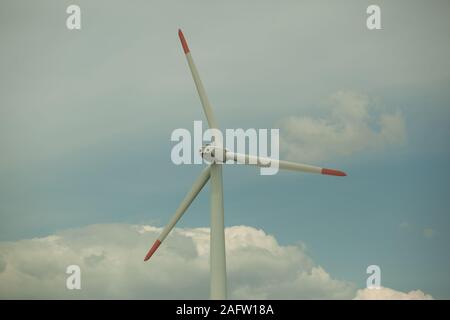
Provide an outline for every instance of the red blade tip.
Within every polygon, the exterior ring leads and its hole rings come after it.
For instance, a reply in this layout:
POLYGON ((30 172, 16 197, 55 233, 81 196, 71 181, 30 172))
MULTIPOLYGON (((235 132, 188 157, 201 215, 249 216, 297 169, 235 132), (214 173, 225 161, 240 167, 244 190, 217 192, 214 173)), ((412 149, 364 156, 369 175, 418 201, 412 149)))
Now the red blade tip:
POLYGON ((321 172, 321 174, 327 175, 340 176, 347 176, 347 174, 345 172, 337 170, 331 169, 323 168, 321 172))
POLYGON ((180 40, 182 44, 183 49, 185 54, 189 53, 190 51, 186 41, 183 33, 181 29, 178 29, 178 33, 180 40))
POLYGON ((156 240, 155 242, 149 251, 144 259, 144 261, 146 261, 150 259, 150 258, 158 248, 160 246, 161 242, 160 240, 156 240))

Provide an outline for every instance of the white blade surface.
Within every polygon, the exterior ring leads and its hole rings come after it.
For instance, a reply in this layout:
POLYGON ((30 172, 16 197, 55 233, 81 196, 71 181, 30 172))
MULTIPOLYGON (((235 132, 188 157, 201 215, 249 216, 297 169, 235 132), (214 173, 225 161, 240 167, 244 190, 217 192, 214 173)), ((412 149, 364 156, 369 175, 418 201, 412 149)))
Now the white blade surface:
POLYGON ((311 173, 339 176, 346 176, 346 173, 342 171, 315 166, 304 164, 281 160, 277 160, 264 157, 259 157, 245 154, 235 153, 226 150, 225 155, 226 160, 231 160, 239 163, 253 165, 261 167, 269 167, 273 166, 281 169, 311 173))
POLYGON ((203 170, 200 175, 194 183, 188 193, 179 206, 174 215, 168 224, 164 228, 160 235, 155 242, 151 248, 148 252, 144 260, 147 261, 154 253, 170 232, 174 227, 179 220, 196 197, 210 178, 211 166, 209 166, 203 170))
POLYGON ((188 64, 192 74, 193 79, 195 83, 201 102, 203 108, 210 128, 217 128, 217 123, 213 114, 212 109, 207 96, 201 80, 195 65, 188 46, 183 33, 180 28, 178 33, 188 64))

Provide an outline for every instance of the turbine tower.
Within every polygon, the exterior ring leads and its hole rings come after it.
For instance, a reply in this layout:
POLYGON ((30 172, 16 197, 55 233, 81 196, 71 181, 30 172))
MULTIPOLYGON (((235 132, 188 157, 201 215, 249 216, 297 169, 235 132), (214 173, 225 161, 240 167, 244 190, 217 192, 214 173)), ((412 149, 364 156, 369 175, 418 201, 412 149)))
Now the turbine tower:
MULTIPOLYGON (((222 166, 226 161, 231 160, 238 163, 254 165, 262 167, 276 166, 281 169, 337 176, 347 176, 344 172, 336 170, 324 168, 286 161, 279 160, 231 152, 223 147, 222 142, 217 137, 213 136, 212 143, 204 146, 200 149, 201 156, 211 164, 203 170, 179 206, 172 218, 163 230, 148 252, 144 259, 145 262, 152 256, 208 181, 211 180, 211 219, 210 242, 210 298, 216 300, 223 300, 227 298, 226 266, 224 220, 222 166)), ((213 129, 218 129, 218 125, 215 118, 209 101, 189 49, 188 45, 182 31, 179 28, 178 33, 199 97, 210 128, 213 129)))

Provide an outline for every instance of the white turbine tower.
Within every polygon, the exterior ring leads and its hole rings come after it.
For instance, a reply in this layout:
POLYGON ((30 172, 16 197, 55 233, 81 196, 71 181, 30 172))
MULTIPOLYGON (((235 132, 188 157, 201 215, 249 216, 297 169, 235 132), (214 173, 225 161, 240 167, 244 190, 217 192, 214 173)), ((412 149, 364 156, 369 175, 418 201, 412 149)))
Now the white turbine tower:
MULTIPOLYGON (((210 295, 211 299, 226 299, 227 295, 225 243, 224 224, 223 189, 222 178, 222 164, 229 160, 245 164, 251 164, 262 167, 266 167, 274 165, 281 169, 337 176, 347 176, 344 172, 336 170, 324 168, 297 163, 260 157, 244 154, 234 153, 224 148, 221 141, 213 138, 213 143, 202 147, 201 152, 202 157, 211 163, 208 167, 204 169, 192 186, 191 189, 181 203, 170 221, 165 227, 145 257, 144 261, 147 261, 154 253, 167 236, 202 189, 209 179, 211 179, 211 219, 210 242, 210 295)), ((213 129, 219 129, 204 88, 195 65, 185 38, 181 30, 179 30, 178 34, 194 81, 210 128, 213 129)))

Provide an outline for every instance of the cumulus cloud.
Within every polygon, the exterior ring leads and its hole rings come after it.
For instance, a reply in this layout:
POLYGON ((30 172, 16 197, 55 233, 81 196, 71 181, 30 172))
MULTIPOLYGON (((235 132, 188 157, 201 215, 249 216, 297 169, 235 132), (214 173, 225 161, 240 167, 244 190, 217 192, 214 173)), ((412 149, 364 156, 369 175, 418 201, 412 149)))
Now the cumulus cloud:
POLYGON ((356 294, 355 300, 429 300, 433 299, 431 295, 425 293, 420 290, 416 290, 406 293, 388 288, 380 287, 382 288, 378 288, 370 289, 369 288, 358 290, 356 294))
MULTIPOLYGON (((0 243, 0 299, 20 298, 107 299, 204 299, 209 297, 209 228, 176 228, 148 263, 143 263, 143 257, 161 229, 153 226, 118 224, 104 224, 66 230, 47 237, 0 243), (69 265, 79 265, 81 270, 81 290, 66 290, 66 270, 69 265)), ((280 245, 273 236, 267 234, 262 230, 246 226, 235 226, 226 229, 228 278, 230 298, 239 299, 350 299, 355 298, 356 286, 350 282, 335 279, 306 254, 304 245, 280 245)), ((356 298, 365 298, 370 294, 360 289, 356 298)))
POLYGON ((400 223, 399 228, 403 231, 411 232, 413 234, 417 236, 423 236, 423 238, 427 239, 431 239, 435 237, 439 234, 438 231, 433 228, 429 227, 416 226, 406 221, 400 223))
POLYGON ((436 235, 436 231, 432 228, 431 228, 427 227, 429 228, 424 228, 423 233, 424 237, 430 239, 432 238, 436 235))
POLYGON ((330 100, 331 109, 328 115, 323 117, 306 117, 293 116, 280 120, 279 125, 281 130, 280 143, 289 158, 300 159, 307 161, 317 161, 326 160, 331 156, 346 156, 365 149, 377 149, 389 145, 395 145, 403 143, 406 138, 406 131, 403 117, 400 112, 375 114, 370 109, 371 101, 367 96, 353 92, 341 91, 333 95, 330 100))
MULTIPOLYGON (((189 298, 194 299, 209 298, 209 228, 175 229, 150 261, 144 264, 143 258, 149 247, 161 230, 152 226, 141 226, 121 224, 93 225, 77 229, 67 230, 48 237, 0 243, 1 262, 0 285, 0 298, 161 298, 189 298), (81 290, 66 290, 66 267, 73 264, 81 266, 81 290)), ((237 226, 226 229, 229 284, 230 297, 239 299, 254 298, 258 299, 275 298, 340 298, 344 299, 353 297, 356 288, 350 283, 333 279, 323 268, 315 264, 301 246, 280 246, 275 238, 261 230, 244 226, 237 226)))

